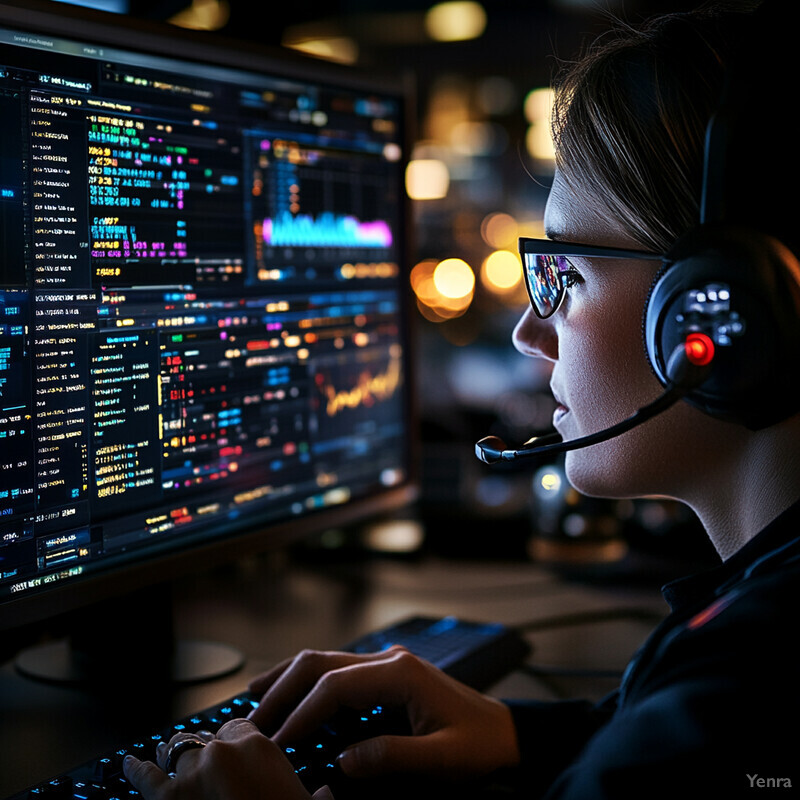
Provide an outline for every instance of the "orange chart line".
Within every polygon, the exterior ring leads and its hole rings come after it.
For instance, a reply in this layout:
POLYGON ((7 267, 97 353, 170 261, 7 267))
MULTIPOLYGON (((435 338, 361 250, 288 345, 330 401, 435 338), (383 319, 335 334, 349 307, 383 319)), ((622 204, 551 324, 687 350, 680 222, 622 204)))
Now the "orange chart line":
POLYGON ((394 394, 401 381, 401 374, 399 358, 393 356, 386 371, 373 376, 368 372, 362 372, 356 385, 352 389, 336 390, 332 385, 325 386, 323 392, 327 400, 326 412, 329 417, 333 417, 344 409, 352 409, 361 406, 370 406, 377 402, 385 400, 394 394))

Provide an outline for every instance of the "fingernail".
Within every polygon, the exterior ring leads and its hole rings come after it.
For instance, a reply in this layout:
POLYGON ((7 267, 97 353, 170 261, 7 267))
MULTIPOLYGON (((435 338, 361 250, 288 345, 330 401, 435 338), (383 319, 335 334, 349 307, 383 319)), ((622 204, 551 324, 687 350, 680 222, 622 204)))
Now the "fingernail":
POLYGON ((351 763, 353 761, 353 757, 350 749, 345 749, 336 759, 336 764, 346 775, 349 772, 348 767, 351 763))

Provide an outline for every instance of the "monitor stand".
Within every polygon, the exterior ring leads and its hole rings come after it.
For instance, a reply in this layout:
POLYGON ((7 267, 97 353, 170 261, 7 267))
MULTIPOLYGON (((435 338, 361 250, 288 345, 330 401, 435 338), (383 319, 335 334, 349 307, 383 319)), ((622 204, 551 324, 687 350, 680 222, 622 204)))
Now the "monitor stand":
POLYGON ((73 613, 67 619, 68 637, 30 647, 18 654, 15 664, 18 671, 29 678, 59 684, 110 685, 125 680, 142 681, 184 685, 217 679, 236 672, 244 664, 244 655, 237 649, 222 642, 184 641, 176 638, 171 585, 162 585, 121 597, 102 601, 73 613))

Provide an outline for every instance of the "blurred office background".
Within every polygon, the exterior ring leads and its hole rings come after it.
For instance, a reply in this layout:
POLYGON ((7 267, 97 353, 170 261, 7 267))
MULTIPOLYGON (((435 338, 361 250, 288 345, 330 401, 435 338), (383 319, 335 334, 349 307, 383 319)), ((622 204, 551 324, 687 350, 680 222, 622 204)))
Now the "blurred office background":
POLYGON ((422 434, 422 495, 418 510, 425 522, 423 530, 405 518, 370 532, 373 548, 411 553, 423 547, 460 556, 519 556, 563 564, 566 569, 599 569, 631 575, 712 558, 709 548, 690 513, 662 499, 614 503, 581 497, 565 483, 559 459, 523 469, 488 469, 474 458, 473 442, 492 432, 515 444, 548 428, 553 409, 546 366, 517 355, 510 343, 511 330, 527 302, 515 243, 519 235, 542 236, 542 218, 552 167, 548 122, 551 77, 555 69, 616 17, 635 22, 657 12, 685 10, 698 3, 663 0, 499 0, 436 3, 432 0, 333 0, 292 3, 251 0, 87 0, 78 4, 280 47, 303 50, 317 57, 378 71, 411 73, 416 86, 414 135, 407 180, 415 222, 410 279, 415 305, 419 408, 422 434))

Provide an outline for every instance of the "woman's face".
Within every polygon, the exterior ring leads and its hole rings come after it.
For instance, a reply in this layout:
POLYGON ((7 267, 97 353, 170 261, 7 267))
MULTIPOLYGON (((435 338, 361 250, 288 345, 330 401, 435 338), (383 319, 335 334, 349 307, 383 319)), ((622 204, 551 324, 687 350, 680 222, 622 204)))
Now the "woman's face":
MULTIPOLYGON (((552 361, 551 388, 558 404, 554 417, 555 426, 565 441, 599 431, 623 420, 662 394, 663 388, 652 372, 644 350, 642 331, 643 308, 659 262, 622 259, 570 259, 582 278, 568 290, 560 309, 548 320, 540 320, 529 308, 514 330, 514 344, 522 353, 552 361)), ((569 452, 566 458, 567 476, 574 487, 588 495, 611 497, 665 495, 686 499, 693 486, 689 474, 709 465, 712 447, 719 455, 719 424, 682 402, 666 412, 620 436, 603 443, 569 452)), ((557 173, 545 211, 545 227, 549 238, 580 243, 642 249, 618 225, 587 199, 575 196, 557 173)))

